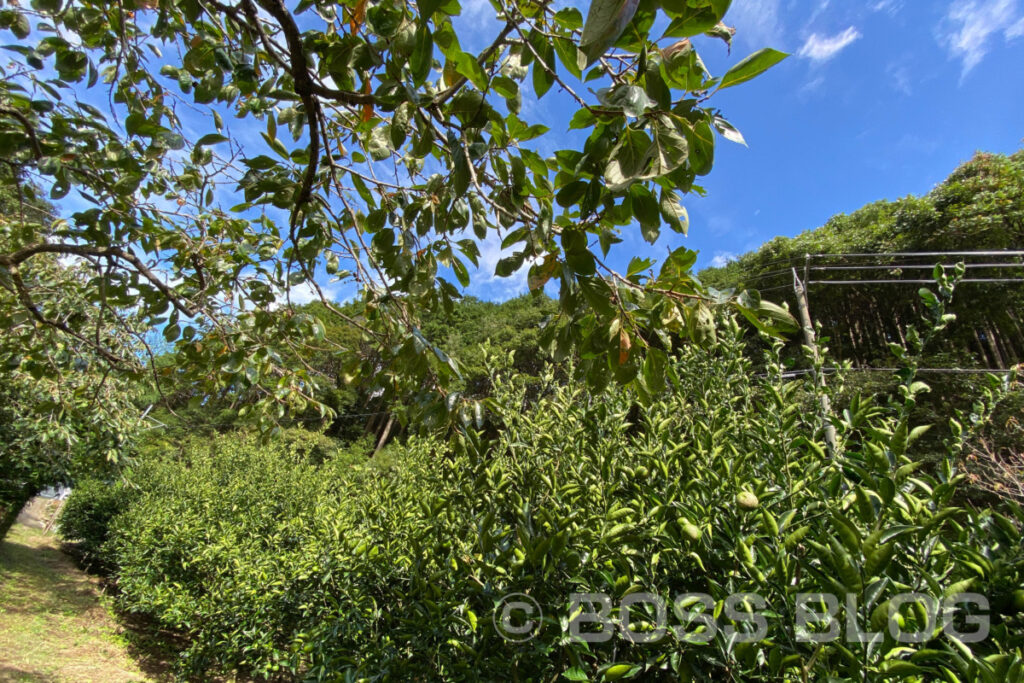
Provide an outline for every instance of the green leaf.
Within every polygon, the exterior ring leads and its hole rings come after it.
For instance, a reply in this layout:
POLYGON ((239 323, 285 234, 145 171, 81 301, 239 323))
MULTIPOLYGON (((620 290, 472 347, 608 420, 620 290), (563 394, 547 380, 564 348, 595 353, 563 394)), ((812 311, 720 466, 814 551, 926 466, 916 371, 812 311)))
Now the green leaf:
POLYGON ((392 149, 399 149, 405 142, 411 129, 410 119, 412 118, 414 109, 413 105, 409 102, 403 102, 395 111, 390 126, 390 138, 392 149))
MULTIPOLYGON (((77 50, 65 49, 58 51, 55 66, 59 76, 62 80, 69 81, 77 81, 81 79, 85 73, 88 63, 88 59, 85 53, 77 50)), ((27 37, 27 34, 21 38, 27 37)))
POLYGON ((582 71, 580 67, 578 58, 579 52, 575 43, 568 39, 559 37, 554 39, 554 47, 559 59, 565 68, 577 78, 582 78, 582 71))
POLYGON ((651 259, 647 258, 633 257, 630 261, 627 268, 627 279, 650 268, 655 262, 651 259))
POLYGON ((261 132, 261 135, 275 153, 288 161, 289 157, 287 149, 281 141, 276 138, 272 138, 265 133, 261 132))
POLYGON ((641 184, 637 183, 630 187, 629 194, 634 215, 640 223, 643 236, 645 240, 652 244, 656 242, 660 231, 661 219, 659 208, 659 203, 652 193, 641 184))
POLYGON ((670 117, 664 116, 658 116, 651 127, 653 139, 653 147, 652 164, 648 176, 653 177, 660 177, 670 173, 685 163, 689 155, 689 144, 686 138, 675 125, 670 117))
POLYGON ((470 283, 470 277, 466 266, 457 258, 452 258, 452 269, 460 283, 464 287, 468 287, 470 283))
POLYGON ((12 32, 19 39, 23 40, 27 38, 31 31, 31 26, 28 17, 24 14, 19 12, 9 27, 12 32))
POLYGON ((724 89, 745 82, 754 78, 785 59, 789 55, 770 48, 765 48, 752 54, 735 65, 723 76, 718 89, 724 89))
POLYGON ((464 52, 460 52, 455 57, 454 62, 458 68, 460 74, 468 79, 475 87, 481 91, 487 90, 488 80, 487 75, 476 59, 470 54, 464 52))
POLYGON ((535 46, 541 59, 534 62, 532 72, 532 82, 534 90, 538 99, 549 91, 554 82, 555 56, 555 52, 552 46, 547 40, 542 38, 543 41, 539 47, 535 46))
POLYGON ((389 158, 392 153, 391 140, 389 130, 389 126, 385 124, 379 124, 371 130, 366 142, 366 148, 373 160, 380 161, 389 158))
POLYGON ((715 128, 723 137, 732 142, 746 146, 746 142, 741 132, 730 123, 719 116, 715 116, 713 120, 713 124, 715 128))
POLYGON ((560 190, 556 196, 556 201, 561 207, 568 208, 574 206, 580 201, 585 194, 589 185, 585 180, 575 180, 560 190))
POLYGON ((665 374, 667 362, 667 355, 663 350, 656 348, 649 348, 643 367, 643 378, 648 391, 653 394, 657 394, 663 391, 665 387, 665 374))
POLYGON ((583 27, 583 19, 579 10, 573 7, 560 9, 555 15, 554 20, 561 26, 566 29, 571 30, 579 29, 583 27))
POLYGON ((578 275, 587 276, 593 275, 596 271, 596 262, 587 245, 587 238, 585 233, 579 230, 569 230, 562 233, 562 244, 565 254, 565 263, 578 275))
POLYGON ((686 235, 688 230, 688 214, 686 209, 682 204, 679 196, 674 190, 667 190, 663 188, 661 191, 659 206, 661 213, 671 229, 680 234, 686 235))
POLYGON ((639 4, 639 0, 592 0, 582 34, 580 48, 587 56, 586 66, 588 67, 600 58, 616 41, 633 18, 639 4))
POLYGON ((570 121, 569 130, 587 128, 595 125, 598 119, 589 109, 581 108, 573 116, 570 121))
POLYGON ((644 132, 631 128, 627 128, 610 155, 611 159, 605 170, 605 177, 612 189, 619 189, 644 173, 653 151, 651 140, 644 132))
POLYGON ((425 23, 429 19, 430 19, 437 10, 443 3, 443 0, 419 0, 417 4, 419 8, 421 20, 425 23))
POLYGON ((505 76, 497 76, 491 80, 491 86, 500 96, 507 98, 513 98, 519 95, 519 84, 514 80, 505 76))
POLYGON ((185 140, 183 136, 177 133, 171 132, 165 132, 158 137, 161 144, 172 150, 180 150, 184 148, 185 144, 185 140))
POLYGON ((525 256, 524 252, 516 252, 511 256, 500 259, 496 264, 495 275, 499 277, 508 277, 515 273, 523 264, 525 256))
POLYGON ((767 301, 762 300, 758 308, 758 313, 761 318, 769 320, 773 327, 781 332, 790 333, 795 332, 799 330, 799 326, 793 315, 787 310, 777 304, 767 301))
POLYGON ((434 44, 430 28, 423 22, 416 30, 414 48, 409 58, 409 66, 414 85, 418 87, 424 83, 429 75, 433 65, 433 54, 434 44))
POLYGON ((194 144, 198 147, 208 146, 229 141, 229 138, 223 135, 215 133, 211 133, 203 136, 194 144))
POLYGON ((689 154, 688 158, 690 166, 694 173, 700 176, 708 174, 712 169, 714 157, 714 135, 710 126, 707 121, 702 120, 691 127, 684 127, 684 133, 688 143, 689 154))
POLYGON ((648 96, 644 88, 634 85, 619 85, 612 88, 602 88, 597 93, 599 101, 605 106, 622 109, 627 115, 637 118, 641 117, 648 108, 654 107, 656 103, 648 96))
POLYGON ((676 15, 664 33, 664 37, 687 38, 711 31, 721 19, 722 15, 717 13, 713 7, 709 7, 703 3, 699 3, 704 6, 693 7, 693 3, 680 3, 681 7, 676 11, 676 15))
POLYGON ((657 279, 668 284, 688 279, 690 275, 690 270, 696 262, 698 256, 696 252, 685 247, 680 247, 670 253, 663 264, 657 279))
POLYGON ((31 4, 34 9, 41 12, 55 14, 59 12, 62 6, 62 0, 32 0, 31 4))

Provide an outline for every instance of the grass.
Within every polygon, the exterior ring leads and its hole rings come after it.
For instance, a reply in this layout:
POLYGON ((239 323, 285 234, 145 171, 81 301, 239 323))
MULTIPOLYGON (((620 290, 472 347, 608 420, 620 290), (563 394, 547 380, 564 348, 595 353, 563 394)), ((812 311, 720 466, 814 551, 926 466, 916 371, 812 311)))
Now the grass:
POLYGON ((111 598, 103 593, 99 580, 82 572, 60 548, 57 537, 17 522, 11 529, 0 547, 0 681, 91 682, 112 683, 167 680, 166 651, 154 647, 154 640, 141 629, 134 629, 116 618, 111 609, 111 598))

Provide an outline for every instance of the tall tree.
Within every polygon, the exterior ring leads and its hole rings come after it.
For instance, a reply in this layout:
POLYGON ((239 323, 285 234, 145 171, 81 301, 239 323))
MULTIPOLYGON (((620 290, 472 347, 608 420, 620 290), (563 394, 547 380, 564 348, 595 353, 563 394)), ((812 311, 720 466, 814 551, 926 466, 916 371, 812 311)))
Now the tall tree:
MULTIPOLYGON (((702 328, 710 305, 733 305, 754 316, 761 304, 755 299, 710 298, 689 273, 694 254, 680 248, 654 274, 652 262, 634 260, 626 273, 615 273, 605 261, 623 229, 638 229, 652 242, 663 227, 685 233, 688 224, 682 198, 712 168, 716 133, 735 141, 742 136, 709 102, 716 92, 756 77, 785 56, 767 48, 739 61, 721 77, 711 76, 690 38, 706 35, 730 45, 734 31, 723 22, 730 0, 702 0, 662 5, 651 0, 594 0, 585 19, 575 8, 555 9, 548 0, 492 0, 496 29, 482 41, 479 26, 459 21, 459 0, 303 0, 291 6, 282 0, 33 0, 31 8, 11 7, 0 13, 0 23, 21 40, 0 84, 0 153, 19 168, 42 178, 54 200, 76 198, 51 238, 0 254, 0 269, 10 272, 48 253, 90 258, 96 270, 85 293, 94 305, 115 296, 131 307, 143 327, 158 327, 173 344, 180 371, 213 387, 243 383, 260 392, 266 419, 316 403, 309 370, 281 362, 289 350, 322 337, 323 322, 315 316, 275 314, 297 289, 314 296, 376 349, 371 358, 352 360, 349 374, 366 378, 387 394, 443 395, 460 366, 419 328, 423 314, 449 308, 469 279, 485 241, 511 251, 495 267, 499 277, 527 268, 531 291, 557 282, 562 325, 551 327, 551 345, 584 349, 583 370, 595 384, 649 378, 664 364, 662 320, 702 328), (322 294, 325 276, 358 292, 361 313, 352 317, 322 294), (560 116, 538 122, 536 101, 558 90, 560 116), (544 134, 567 125, 577 146, 541 154, 555 144, 544 134)), ((138 371, 139 356, 119 354, 99 339, 78 340, 115 367, 138 371)), ((27 307, 47 293, 14 283, 27 307)), ((425 400, 423 405, 461 415, 465 405, 425 400)))
MULTIPOLYGON (((111 374, 109 365, 98 349, 110 354, 129 355, 141 349, 137 342, 111 323, 112 296, 101 307, 82 294, 92 286, 93 268, 84 262, 62 261, 53 253, 37 257, 15 269, 0 270, 0 437, 0 534, 29 497, 47 486, 67 481, 78 470, 96 471, 127 452, 141 416, 133 401, 132 376, 111 374), (42 295, 28 299, 26 291, 42 295)), ((38 188, 0 168, 8 183, 0 186, 0 249, 16 252, 27 244, 37 244, 49 237, 44 226, 52 220, 53 207, 38 197, 38 188)))

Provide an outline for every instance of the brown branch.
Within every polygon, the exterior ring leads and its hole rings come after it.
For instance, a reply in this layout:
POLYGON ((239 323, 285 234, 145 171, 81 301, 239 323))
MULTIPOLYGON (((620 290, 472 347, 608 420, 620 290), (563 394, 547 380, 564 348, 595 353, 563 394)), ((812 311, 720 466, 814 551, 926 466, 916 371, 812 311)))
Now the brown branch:
POLYGON ((329 88, 319 83, 311 82, 312 92, 317 95, 341 103, 355 106, 370 105, 375 105, 377 101, 375 96, 372 94, 329 88))
POLYGON ((86 337, 72 329, 64 322, 46 317, 31 297, 30 293, 21 276, 17 266, 8 266, 10 277, 17 291, 19 299, 26 310, 40 323, 46 326, 54 328, 70 336, 91 347, 102 357, 113 365, 123 365, 130 364, 127 360, 116 355, 100 345, 94 343, 86 337))
POLYGON ((43 153, 33 125, 23 114, 15 109, 4 107, 0 107, 0 114, 4 114, 12 117, 18 120, 24 128, 33 148, 35 159, 38 161, 42 159, 43 153))
POLYGON ((18 265, 38 254, 47 253, 120 259, 132 265, 138 273, 144 277, 167 297, 171 304, 181 313, 191 317, 199 313, 198 309, 183 302, 181 297, 155 274, 135 255, 119 247, 99 247, 61 243, 41 243, 23 248, 10 254, 0 254, 0 266, 16 271, 18 265))
POLYGON ((296 199, 291 221, 293 229, 297 223, 298 212, 310 201, 312 190, 319 164, 320 149, 319 104, 314 95, 314 83, 310 74, 310 66, 303 47, 301 34, 292 16, 282 0, 258 0, 260 6, 277 21, 285 37, 289 52, 290 72, 295 84, 295 91, 299 96, 305 108, 310 140, 309 147, 309 160, 301 188, 296 199))
MULTIPOLYGON (((495 39, 490 46, 480 53, 477 62, 482 67, 486 62, 501 46, 513 29, 517 27, 518 23, 515 19, 509 19, 505 26, 495 39)), ((432 105, 438 105, 444 102, 456 93, 469 79, 465 76, 461 76, 450 87, 436 95, 431 102, 432 105)))

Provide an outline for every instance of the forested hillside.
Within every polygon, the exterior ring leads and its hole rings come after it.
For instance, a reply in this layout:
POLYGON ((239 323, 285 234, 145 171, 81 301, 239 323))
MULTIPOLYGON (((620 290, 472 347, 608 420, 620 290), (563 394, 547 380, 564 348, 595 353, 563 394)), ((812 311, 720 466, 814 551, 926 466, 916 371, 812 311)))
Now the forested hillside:
MULTIPOLYGON (((698 274, 705 284, 719 288, 758 289, 764 298, 796 308, 792 274, 809 281, 811 319, 820 325, 833 362, 847 360, 862 368, 894 366, 890 343, 905 343, 905 330, 927 312, 917 292, 931 277, 935 262, 967 261, 966 280, 1020 280, 1016 282, 961 282, 949 310, 958 317, 926 350, 925 368, 1008 368, 1024 358, 1024 255, 936 256, 905 256, 893 254, 959 251, 1012 252, 1024 247, 1024 151, 1009 156, 978 154, 927 195, 873 203, 848 215, 836 215, 820 228, 789 238, 779 237, 721 268, 707 268, 698 274)), ((541 341, 541 327, 557 314, 557 304, 540 292, 499 304, 468 298, 455 302, 450 312, 439 311, 424 318, 422 333, 463 362, 461 377, 451 389, 465 397, 484 398, 490 394, 489 378, 483 364, 485 349, 502 358, 513 353, 515 370, 536 378, 553 356, 541 341)), ((385 435, 388 439, 405 430, 393 417, 403 417, 403 405, 378 390, 369 391, 347 381, 346 359, 371 350, 348 326, 334 325, 321 303, 311 303, 295 312, 327 321, 320 352, 306 350, 296 360, 325 378, 329 389, 317 397, 338 413, 326 423, 328 435, 348 440, 366 437, 371 450, 385 435)), ((170 427, 162 436, 207 430, 224 431, 244 425, 238 412, 257 397, 228 387, 219 397, 202 399, 176 388, 173 375, 163 388, 164 398, 151 393, 145 398, 157 404, 156 419, 170 427)), ((923 403, 945 402, 926 417, 952 414, 948 394, 966 396, 976 379, 932 376, 931 380, 943 390, 923 403)), ((799 335, 790 335, 787 356, 795 367, 805 366, 799 335)), ((325 424, 312 410, 284 424, 308 428, 325 424)), ((342 307, 353 316, 361 315, 356 305, 342 307)))
POLYGON ((905 252, 988 251, 1024 251, 1024 150, 1009 156, 981 154, 961 166, 926 196, 874 202, 850 214, 833 216, 825 225, 792 238, 778 237, 721 268, 707 268, 698 275, 706 284, 721 288, 756 288, 768 299, 787 302, 794 311, 793 273, 812 282, 809 296, 812 319, 821 325, 835 356, 863 366, 890 367, 889 343, 901 341, 906 326, 920 317, 924 307, 916 293, 922 284, 891 282, 871 284, 871 280, 927 280, 935 263, 966 261, 965 280, 1018 280, 1014 282, 966 282, 960 285, 951 309, 958 317, 939 347, 928 352, 948 354, 937 361, 944 367, 953 364, 965 367, 1006 368, 1024 359, 1024 255, 990 254, 973 257, 930 255, 903 257, 890 255, 905 252), (831 281, 859 282, 855 284, 827 284, 831 281))

